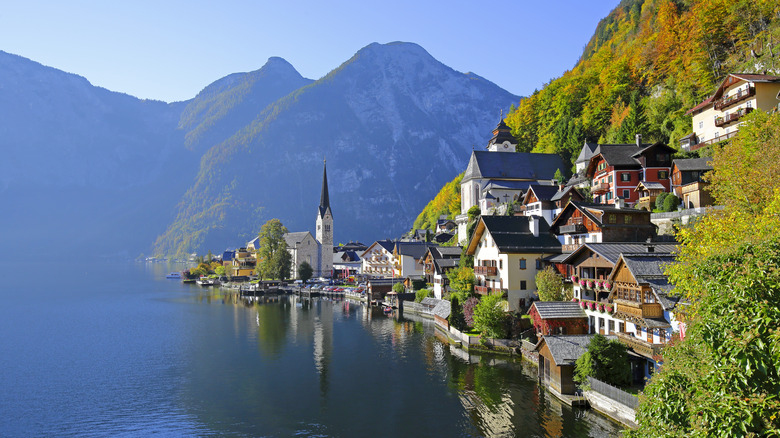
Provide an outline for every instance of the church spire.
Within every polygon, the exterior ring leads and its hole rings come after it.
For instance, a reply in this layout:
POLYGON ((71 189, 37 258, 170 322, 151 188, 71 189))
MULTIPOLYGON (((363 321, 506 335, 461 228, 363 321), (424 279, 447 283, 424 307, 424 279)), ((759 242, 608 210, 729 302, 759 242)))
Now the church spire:
POLYGON ((320 216, 322 216, 330 209, 329 200, 329 195, 327 179, 326 159, 323 162, 323 178, 321 195, 321 199, 319 207, 320 216))

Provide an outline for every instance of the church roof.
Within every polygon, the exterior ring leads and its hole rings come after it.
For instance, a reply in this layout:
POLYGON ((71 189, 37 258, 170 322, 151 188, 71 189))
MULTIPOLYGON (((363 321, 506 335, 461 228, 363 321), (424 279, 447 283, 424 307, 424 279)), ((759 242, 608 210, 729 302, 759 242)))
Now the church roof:
POLYGON ((284 238, 289 248, 297 248, 297 244, 303 241, 306 237, 306 235, 312 236, 310 232, 306 231, 307 232, 293 232, 284 234, 284 238))
POLYGON ((326 165, 324 162, 323 167, 323 178, 321 194, 321 199, 319 207, 319 213, 320 217, 321 217, 328 213, 332 216, 332 212, 330 211, 329 196, 326 165))
POLYGON ((511 153, 507 152, 473 151, 462 181, 464 183, 472 179, 519 180, 533 181, 542 180, 552 180, 557 170, 566 168, 560 156, 556 154, 529 153, 515 152, 511 153))
POLYGON ((502 118, 493 132, 494 134, 488 143, 488 148, 494 144, 502 144, 507 141, 511 144, 517 144, 517 141, 511 133, 511 129, 507 125, 502 118))

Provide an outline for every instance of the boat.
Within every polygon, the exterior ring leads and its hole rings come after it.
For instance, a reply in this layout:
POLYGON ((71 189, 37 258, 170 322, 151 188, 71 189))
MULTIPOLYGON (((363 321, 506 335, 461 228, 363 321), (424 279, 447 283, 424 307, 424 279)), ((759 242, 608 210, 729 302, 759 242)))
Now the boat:
POLYGON ((214 279, 206 277, 200 277, 196 282, 198 285, 203 286, 212 286, 216 284, 216 279, 214 279))
POLYGON ((178 272, 172 272, 168 274, 167 273, 166 278, 171 279, 179 279, 181 278, 181 274, 178 272))

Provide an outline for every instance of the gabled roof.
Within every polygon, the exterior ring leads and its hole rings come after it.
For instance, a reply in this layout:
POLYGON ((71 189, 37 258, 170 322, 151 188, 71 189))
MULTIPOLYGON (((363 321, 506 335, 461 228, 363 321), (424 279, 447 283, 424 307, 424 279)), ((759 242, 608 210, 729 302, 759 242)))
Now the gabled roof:
POLYGON ((448 318, 451 312, 451 305, 450 301, 446 300, 439 300, 433 310, 434 315, 444 319, 448 318))
POLYGON ((417 260, 421 258, 427 251, 429 247, 433 246, 437 246, 437 244, 428 242, 413 242, 399 241, 395 243, 393 253, 404 256, 410 256, 417 260))
MULTIPOLYGON (((542 344, 546 344, 557 366, 574 365, 579 357, 586 352, 591 339, 595 335, 546 335, 536 345, 535 350, 540 351, 542 344)), ((605 336, 609 339, 616 339, 616 336, 605 336)))
POLYGON ((632 157, 636 158, 652 149, 661 149, 673 154, 677 152, 677 150, 663 143, 657 142, 658 143, 651 144, 647 146, 642 148, 639 151, 632 155, 632 157))
POLYGON ((658 182, 646 181, 640 181, 635 189, 635 191, 641 190, 642 186, 645 190, 660 190, 665 191, 666 189, 662 184, 658 182))
POLYGON ((568 319, 572 318, 579 319, 587 319, 587 315, 581 307, 579 302, 565 301, 536 301, 531 305, 535 307, 541 319, 568 319))
POLYGON ((583 215, 587 217, 602 228, 607 227, 630 227, 632 228, 649 226, 646 224, 610 224, 602 222, 603 215, 611 213, 635 215, 645 215, 649 217, 650 212, 643 210, 638 210, 630 208, 618 208, 612 205, 604 204, 597 204, 575 201, 570 200, 560 213, 554 219, 550 227, 551 228, 562 225, 563 218, 567 216, 567 212, 574 209, 581 211, 583 215))
POLYGON ((288 233, 284 234, 284 238, 289 248, 297 248, 297 244, 301 242, 305 239, 307 235, 313 237, 310 232, 306 231, 307 232, 296 232, 288 233))
POLYGON ((433 242, 443 244, 450 241, 455 235, 455 233, 451 233, 444 232, 436 234, 433 238, 433 242))
POLYGON ((599 145, 596 143, 589 143, 585 142, 582 149, 575 162, 576 163, 589 162, 590 158, 594 155, 595 151, 599 145))
POLYGON ((629 242, 599 243, 586 243, 582 244, 579 248, 566 256, 562 263, 570 264, 581 255, 586 252, 591 252, 597 254, 614 266, 617 262, 621 254, 638 253, 645 252, 649 254, 671 255, 677 251, 678 247, 678 243, 657 243, 653 242, 649 243, 629 242), (648 247, 653 247, 653 253, 648 251, 648 247))
POLYGON ((635 144, 600 144, 591 158, 589 167, 594 165, 595 158, 600 156, 611 166, 631 167, 634 166, 639 167, 640 165, 638 161, 633 156, 650 145, 651 144, 643 144, 639 146, 635 144))
POLYGON ((378 240, 372 244, 364 251, 360 255, 361 259, 365 257, 366 253, 370 251, 376 246, 377 246, 392 254, 395 242, 391 240, 378 240))
POLYGON ((333 260, 337 263, 361 262, 361 259, 355 251, 348 250, 346 251, 341 251, 334 253, 333 260))
POLYGON ((718 87, 713 95, 707 97, 704 101, 687 111, 685 114, 688 115, 700 109, 707 107, 722 96, 724 91, 729 85, 734 83, 737 78, 749 82, 767 83, 770 82, 780 82, 780 77, 776 76, 762 74, 740 73, 732 73, 727 75, 718 87))
POLYGON ((533 192, 538 201, 552 201, 552 197, 555 196, 559 189, 557 186, 547 185, 531 184, 529 188, 524 197, 523 202, 525 204, 528 197, 531 192, 533 192))
MULTIPOLYGON (((616 274, 621 263, 625 265, 638 284, 643 284, 651 287, 659 302, 664 306, 664 310, 670 310, 680 301, 680 297, 671 297, 667 294, 672 290, 673 286, 669 283, 668 278, 663 271, 667 265, 675 262, 675 257, 670 254, 646 253, 623 253, 616 263, 615 267, 609 277, 609 281, 612 282, 616 274)), ((610 300, 614 291, 614 289, 610 296, 610 300)))
POLYGON ((468 247, 467 254, 475 254, 477 245, 485 232, 489 232, 495 243, 500 253, 557 253, 561 251, 561 243, 549 233, 549 227, 544 219, 538 217, 520 216, 481 216, 468 247), (539 227, 538 236, 534 236, 530 226, 530 220, 535 220, 539 227))
POLYGON ((677 167, 681 171, 708 171, 713 169, 711 164, 712 159, 708 157, 702 158, 676 159, 673 162, 673 167, 677 167))
POLYGON ((566 169, 560 156, 555 154, 508 152, 473 151, 467 168, 462 179, 462 183, 475 179, 518 180, 534 181, 539 180, 552 180, 557 169, 566 169))
POLYGON ((572 197, 578 196, 580 200, 584 199, 581 193, 573 186, 567 186, 557 192, 556 192, 550 200, 554 202, 559 200, 563 198, 567 193, 571 192, 572 197))

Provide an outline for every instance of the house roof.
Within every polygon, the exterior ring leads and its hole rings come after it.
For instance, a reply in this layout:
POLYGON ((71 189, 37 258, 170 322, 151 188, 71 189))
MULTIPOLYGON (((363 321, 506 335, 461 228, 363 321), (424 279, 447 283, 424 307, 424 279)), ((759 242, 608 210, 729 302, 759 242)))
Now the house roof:
POLYGON ((387 252, 392 253, 394 248, 395 242, 391 240, 378 240, 373 243, 360 254, 360 257, 363 258, 367 252, 371 250, 374 246, 378 246, 382 248, 387 252))
POLYGON ((704 101, 697 105, 692 108, 684 114, 689 115, 696 111, 700 109, 702 109, 712 104, 713 104, 714 96, 708 96, 704 101))
POLYGON ((678 159, 673 161, 673 167, 677 167, 681 171, 706 171, 714 169, 711 164, 712 159, 708 157, 702 158, 678 159))
POLYGON ((597 254, 606 260, 614 266, 622 253, 636 253, 647 252, 648 246, 652 246, 654 252, 649 254, 659 254, 668 255, 674 253, 678 247, 678 243, 653 243, 623 242, 615 242, 613 243, 585 243, 576 250, 566 256, 562 263, 570 264, 583 253, 590 251, 597 254))
MULTIPOLYGON (((644 284, 649 285, 665 310, 671 310, 681 301, 681 297, 676 297, 668 295, 674 288, 663 271, 667 265, 675 262, 675 256, 670 254, 648 253, 623 253, 619 258, 616 266, 622 261, 630 272, 638 284, 644 284)), ((614 268, 608 279, 612 282, 618 270, 614 268)))
POLYGON ((534 182, 530 181, 517 181, 495 180, 488 180, 483 183, 480 189, 483 192, 495 189, 500 190, 527 190, 529 186, 534 182))
POLYGON ((451 305, 450 301, 446 300, 439 300, 433 310, 434 315, 444 319, 448 318, 451 312, 451 305))
POLYGON ((438 243, 442 244, 450 241, 455 235, 455 233, 451 233, 444 232, 436 234, 433 238, 434 243, 438 243))
POLYGON ((541 319, 568 319, 572 318, 581 319, 588 319, 586 314, 578 302, 566 301, 537 301, 532 304, 536 309, 541 319))
POLYGON ((462 251, 462 246, 456 246, 446 247, 438 246, 436 247, 430 247, 429 249, 431 252, 434 259, 453 258, 460 258, 462 251))
POLYGON ((473 151, 461 183, 474 179, 519 180, 536 181, 534 180, 552 180, 557 169, 566 169, 560 156, 555 154, 508 152, 473 151))
POLYGON ((668 152, 673 153, 677 152, 677 150, 663 143, 657 142, 658 143, 651 144, 641 148, 642 149, 631 156, 635 158, 643 154, 652 149, 657 149, 659 148, 667 151, 668 152))
POLYGON ((421 258, 427 251, 429 247, 433 246, 437 246, 437 244, 428 242, 411 242, 399 241, 395 242, 395 246, 392 252, 404 256, 411 256, 416 260, 421 258))
POLYGON ((596 204, 570 200, 560 213, 555 218, 550 226, 552 228, 560 225, 566 215, 567 210, 572 209, 577 209, 584 215, 596 223, 602 228, 609 227, 616 227, 639 228, 653 226, 652 224, 614 224, 604 223, 602 220, 605 214, 613 213, 617 214, 640 215, 645 215, 649 217, 650 212, 643 210, 638 210, 630 208, 619 208, 613 205, 601 204, 596 204))
POLYGON ((661 183, 657 182, 647 181, 640 181, 637 186, 635 190, 640 190, 640 187, 644 187, 644 189, 649 190, 659 190, 666 191, 665 187, 661 183))
POLYGON ((727 75, 718 87, 713 95, 710 96, 701 103, 692 108, 686 112, 686 116, 711 104, 722 96, 725 89, 730 85, 734 83, 734 78, 740 79, 749 82, 757 82, 761 83, 774 82, 780 82, 780 77, 763 74, 741 73, 732 73, 727 75))
POLYGON ((594 154, 598 146, 598 143, 589 143, 585 142, 582 149, 575 162, 576 163, 586 162, 587 163, 594 154))
POLYGON ((639 167, 640 165, 638 161, 633 156, 651 144, 642 144, 640 147, 635 144, 600 144, 591 159, 591 163, 593 162, 595 157, 600 155, 610 166, 632 167, 633 166, 639 167))
POLYGON ((481 216, 468 247, 468 254, 474 254, 478 243, 485 231, 489 232, 501 253, 557 253, 561 251, 561 243, 549 233, 549 227, 545 220, 538 217, 520 216, 481 216), (539 229, 538 236, 534 236, 530 228, 530 220, 534 220, 538 223, 539 229))
POLYGON ((573 191, 572 196, 578 195, 580 199, 584 199, 580 192, 574 187, 572 186, 567 186, 560 190, 553 195, 550 200, 554 202, 559 200, 563 198, 566 194, 572 191, 573 191))
MULTIPOLYGON (((535 350, 538 351, 543 343, 547 345, 555 363, 557 366, 570 365, 574 365, 578 358, 587 351, 588 344, 594 335, 547 335, 542 338, 536 346, 535 350)), ((606 336, 610 339, 615 339, 615 336, 606 336)))
POLYGON ((297 244, 301 242, 305 239, 307 235, 311 236, 311 232, 305 231, 307 232, 293 232, 284 234, 284 238, 286 242, 288 247, 293 248, 297 248, 297 244))
POLYGON ((558 186, 548 185, 531 184, 528 190, 525 195, 524 202, 529 195, 532 191, 536 197, 540 201, 552 201, 552 197, 556 195, 559 190, 558 186))

